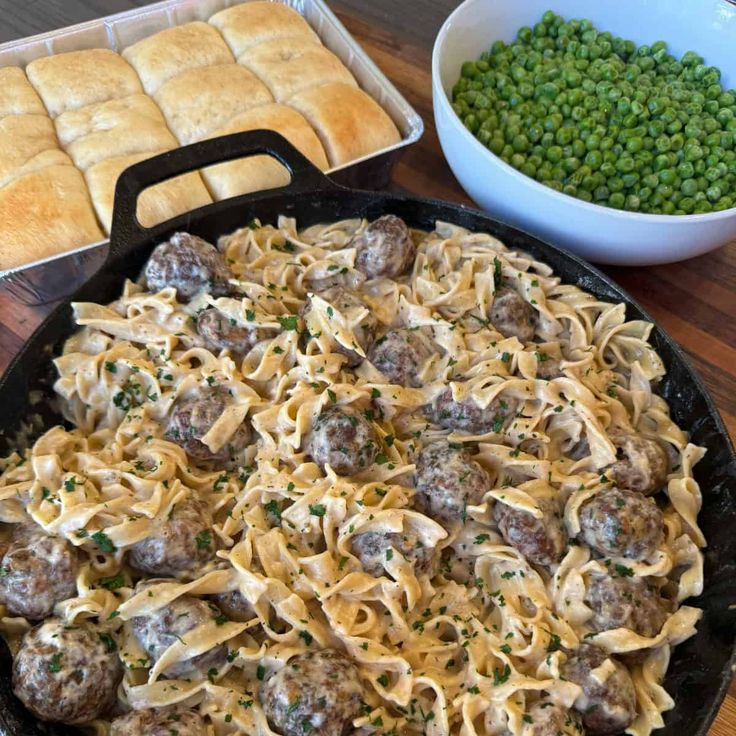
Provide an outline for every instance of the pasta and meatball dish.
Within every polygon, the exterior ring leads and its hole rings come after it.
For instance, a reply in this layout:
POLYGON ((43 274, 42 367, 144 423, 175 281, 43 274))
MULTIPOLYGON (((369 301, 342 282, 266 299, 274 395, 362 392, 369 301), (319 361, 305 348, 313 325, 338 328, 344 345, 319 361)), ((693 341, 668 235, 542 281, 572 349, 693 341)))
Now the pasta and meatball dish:
POLYGON ((74 303, 77 331, 57 358, 55 391, 67 425, 50 428, 30 447, 1 461, 0 626, 14 653, 13 692, 38 719, 75 725, 100 736, 350 735, 549 736, 651 734, 674 703, 662 686, 672 647, 694 634, 701 611, 682 603, 702 591, 702 536, 697 518, 702 499, 692 469, 704 454, 673 421, 655 387, 666 370, 648 340, 652 325, 626 319, 625 305, 606 303, 555 276, 549 267, 487 235, 438 221, 433 232, 417 232, 390 213, 370 222, 354 219, 302 228, 286 217, 271 225, 255 221, 212 244, 185 232, 157 245, 137 282, 128 281, 115 303, 74 303))

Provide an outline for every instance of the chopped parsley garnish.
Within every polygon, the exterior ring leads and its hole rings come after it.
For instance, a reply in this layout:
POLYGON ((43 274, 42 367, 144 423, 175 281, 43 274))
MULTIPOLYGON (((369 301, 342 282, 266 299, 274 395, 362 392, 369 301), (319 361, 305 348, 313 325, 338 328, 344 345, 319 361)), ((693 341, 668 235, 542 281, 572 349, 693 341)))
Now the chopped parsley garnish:
POLYGON ((296 330, 298 325, 298 317, 295 315, 288 316, 282 316, 276 317, 283 330, 296 330))
POLYGON ((204 530, 195 536, 195 540, 198 549, 203 549, 211 546, 212 541, 211 534, 209 530, 204 530))
POLYGON ((62 653, 56 653, 52 655, 51 660, 49 666, 49 671, 52 673, 56 673, 60 672, 62 667, 61 664, 62 657, 62 653))
POLYGON ((104 365, 106 371, 110 372, 111 373, 116 373, 117 371, 117 367, 115 363, 110 361, 106 361, 104 365))
POLYGON ((117 651, 117 645, 113 637, 108 633, 98 633, 99 638, 105 646, 106 652, 111 653, 117 651))
POLYGON ((378 677, 377 678, 377 682, 384 687, 388 687, 389 683, 389 679, 387 675, 383 674, 378 677))
POLYGON ((614 577, 626 578, 627 577, 634 577, 634 570, 628 567, 617 563, 614 566, 615 573, 614 577))
POLYGON ((493 264, 494 262, 494 285, 497 290, 502 284, 502 263, 498 257, 494 257, 493 264))
POLYGON ((255 319, 256 313, 254 309, 246 309, 245 312, 246 317, 247 321, 254 321, 255 319))
POLYGON ((390 548, 386 550, 385 555, 387 561, 389 561, 393 559, 393 549, 390 548))
POLYGON ((107 577, 100 578, 97 583, 102 587, 109 590, 114 590, 124 586, 125 582, 123 577, 120 573, 116 575, 107 577))
POLYGON ((207 676, 210 681, 210 682, 214 683, 215 678, 219 673, 218 669, 214 668, 210 668, 207 673, 207 676))
POLYGON ((318 504, 312 505, 310 503, 309 508, 310 514, 319 517, 324 517, 326 510, 326 506, 322 504, 318 504))
POLYGON ((331 389, 327 389, 327 393, 329 398, 331 402, 335 403, 337 401, 337 397, 335 392, 331 389))
POLYGON ((263 681, 265 676, 265 667, 261 665, 258 665, 256 672, 257 678, 259 681, 263 681))
POLYGON ((374 399, 381 397, 381 391, 376 388, 372 388, 371 393, 371 398, 374 399))
POLYGON ((111 553, 115 551, 116 547, 112 541, 104 532, 100 530, 92 534, 91 537, 95 542, 101 551, 111 553))
POLYGON ((510 666, 507 663, 502 670, 498 669, 494 669, 493 674, 494 681, 493 682, 494 686, 499 686, 507 682, 510 676, 511 672, 510 666))
POLYGON ((263 506, 266 512, 276 517, 280 522, 282 512, 276 500, 271 500, 263 506))
POLYGON ((474 539, 474 544, 481 544, 486 541, 490 540, 490 535, 487 533, 481 533, 483 534, 478 534, 474 539))

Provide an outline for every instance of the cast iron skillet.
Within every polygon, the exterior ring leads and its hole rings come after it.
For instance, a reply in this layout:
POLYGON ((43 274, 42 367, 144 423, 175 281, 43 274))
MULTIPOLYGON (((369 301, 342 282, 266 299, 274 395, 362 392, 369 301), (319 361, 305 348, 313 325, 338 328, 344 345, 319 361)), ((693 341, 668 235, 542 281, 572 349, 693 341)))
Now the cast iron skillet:
MULTIPOLYGON (((345 189, 330 181, 280 136, 265 130, 219 138, 178 149, 133 166, 122 175, 117 184, 110 253, 103 269, 66 302, 56 309, 33 335, 0 382, 0 450, 2 454, 30 430, 31 439, 44 429, 62 421, 52 401, 53 368, 50 361, 74 330, 70 301, 110 302, 120 294, 124 278, 136 278, 154 245, 183 229, 213 242, 258 216, 263 223, 274 223, 279 214, 296 217, 300 227, 357 216, 373 219, 385 213, 397 214, 413 227, 431 230, 438 218, 473 230, 491 233, 512 248, 524 250, 550 265, 564 281, 576 284, 604 300, 627 303, 627 318, 652 321, 643 309, 602 273, 572 254, 562 251, 466 207, 397 195, 345 189), (135 217, 137 197, 145 188, 176 175, 219 162, 256 154, 271 154, 289 169, 293 178, 288 187, 211 204, 150 229, 142 228, 135 217), (31 403, 31 392, 45 399, 31 403)), ((689 603, 705 610, 697 635, 675 649, 665 684, 677 706, 667 714, 662 736, 705 736, 730 683, 736 637, 736 585, 736 534, 733 527, 736 507, 736 458, 726 430, 707 391, 671 338, 659 328, 654 328, 651 339, 669 371, 657 390, 668 402, 677 423, 691 433, 692 442, 709 448, 705 457, 695 469, 705 500, 699 520, 710 546, 705 551, 705 593, 689 603)), ((10 686, 11 658, 4 644, 0 644, 0 736, 70 736, 77 730, 38 723, 13 697, 10 686)))

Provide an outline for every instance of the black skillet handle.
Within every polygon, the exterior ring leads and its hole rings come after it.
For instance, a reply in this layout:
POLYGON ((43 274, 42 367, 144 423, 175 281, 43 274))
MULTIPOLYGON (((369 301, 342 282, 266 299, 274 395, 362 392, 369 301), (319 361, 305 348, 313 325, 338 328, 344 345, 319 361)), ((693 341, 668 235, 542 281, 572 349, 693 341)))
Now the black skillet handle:
MULTIPOLYGON (((136 214, 138 197, 146 188, 171 178, 208 166, 254 155, 269 155, 277 159, 291 174, 291 182, 284 187, 274 190, 283 194, 294 195, 306 192, 335 190, 341 188, 326 176, 286 139, 274 131, 262 129, 223 136, 181 147, 143 161, 126 169, 119 178, 116 186, 108 262, 125 255, 131 244, 140 243, 148 237, 155 228, 146 228, 139 222, 136 214)), ((252 196, 260 196, 263 192, 255 192, 252 196)))

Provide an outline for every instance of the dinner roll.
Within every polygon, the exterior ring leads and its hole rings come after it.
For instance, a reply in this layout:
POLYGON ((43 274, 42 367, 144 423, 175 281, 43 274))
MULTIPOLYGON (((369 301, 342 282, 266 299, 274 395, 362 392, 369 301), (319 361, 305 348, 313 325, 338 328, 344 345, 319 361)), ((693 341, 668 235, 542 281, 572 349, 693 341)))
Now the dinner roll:
POLYGON ((319 38, 300 14, 285 4, 264 1, 243 3, 221 11, 211 17, 208 21, 221 32, 236 57, 240 56, 244 51, 250 47, 275 38, 310 38, 319 43, 319 38))
POLYGON ((154 96, 165 116, 169 127, 182 145, 201 140, 236 116, 256 106, 274 102, 273 98, 267 87, 247 69, 235 63, 231 63, 188 70, 166 82, 154 96))
POLYGON ((109 49, 90 49, 79 51, 74 51, 40 58, 30 63, 26 69, 28 77, 43 101, 51 116, 55 117, 68 110, 74 110, 92 104, 122 97, 141 92, 141 84, 134 70, 120 55, 109 49))
POLYGON ((400 142, 401 135, 390 117, 370 96, 360 89, 343 83, 328 83, 298 93, 289 99, 289 104, 301 113, 316 131, 325 149, 331 166, 338 166, 400 142))
POLYGON ((71 165, 54 165, 22 176, 0 189, 0 269, 10 268, 77 248, 86 244, 102 240, 103 235, 97 224, 82 174, 71 165))
POLYGON ((249 48, 238 59, 239 63, 247 67, 267 85, 277 102, 284 102, 294 94, 312 87, 331 82, 338 82, 357 87, 357 83, 350 72, 335 54, 310 37, 304 38, 276 38, 249 48))
MULTIPOLYGON (((145 190, 139 198, 137 214, 142 226, 149 227, 191 210, 212 202, 199 174, 195 171, 163 182, 145 190)), ((115 189, 118 177, 129 166, 163 152, 158 151, 106 159, 88 169, 85 175, 95 209, 105 231, 109 234, 111 227, 115 189)))
POLYGON ((41 100, 33 87, 28 80, 25 73, 21 68, 12 66, 0 68, 0 88, 3 92, 0 96, 0 118, 10 115, 23 115, 27 114, 46 115, 46 110, 41 100))
POLYGON ((166 81, 190 69, 234 62, 234 58, 217 30, 207 23, 201 22, 193 22, 182 25, 168 28, 142 40, 124 50, 123 55, 140 75, 146 93, 154 95, 166 81))
MULTIPOLYGON (((288 140, 318 167, 324 170, 328 165, 324 150, 316 134, 300 113, 284 105, 272 104, 257 107, 238 116, 221 128, 213 132, 210 137, 251 130, 268 129, 278 132, 288 140)), ((270 156, 255 156, 216 165, 203 170, 203 176, 215 199, 220 200, 246 193, 287 185, 290 179, 288 172, 283 165, 270 156)))

